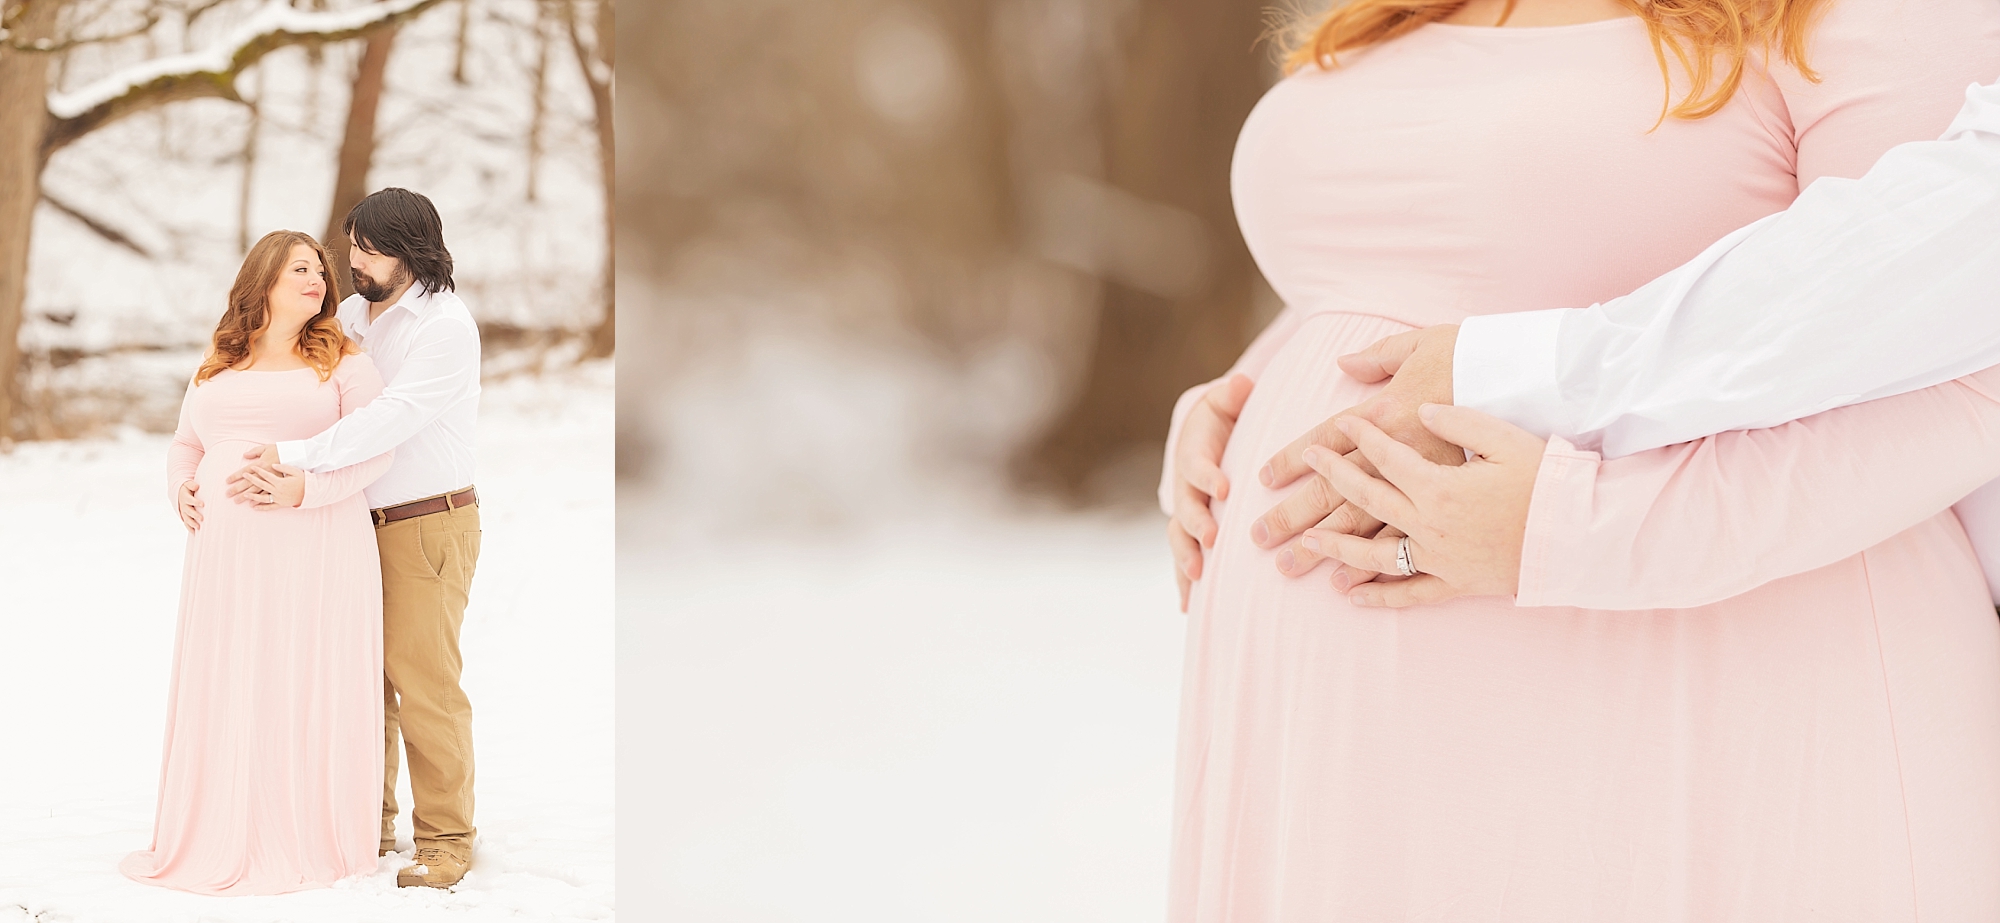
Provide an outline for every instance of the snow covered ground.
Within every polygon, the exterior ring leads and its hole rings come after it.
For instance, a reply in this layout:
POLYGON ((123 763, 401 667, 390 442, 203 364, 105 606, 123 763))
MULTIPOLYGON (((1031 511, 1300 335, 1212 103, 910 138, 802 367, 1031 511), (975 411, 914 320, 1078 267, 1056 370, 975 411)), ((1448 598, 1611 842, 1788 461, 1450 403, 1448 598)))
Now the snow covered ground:
POLYGON ((793 529, 720 540, 665 537, 657 527, 688 512, 621 491, 619 576, 621 903, 633 919, 737 923, 1023 923, 1152 923, 1164 918, 1173 747, 1183 635, 1158 516, 1088 517, 933 514, 865 528, 793 529))
POLYGON ((139 885, 117 874, 118 859, 150 841, 184 533, 166 506, 163 469, 167 437, 129 433, 122 439, 24 444, 0 459, 0 742, 0 923, 232 923, 457 920, 564 921, 613 919, 613 374, 608 362, 488 384, 483 405, 479 484, 485 540, 463 636, 467 688, 476 710, 480 844, 476 866, 455 893, 394 888, 395 869, 407 859, 389 856, 374 875, 331 889, 272 897, 206 898, 139 885))

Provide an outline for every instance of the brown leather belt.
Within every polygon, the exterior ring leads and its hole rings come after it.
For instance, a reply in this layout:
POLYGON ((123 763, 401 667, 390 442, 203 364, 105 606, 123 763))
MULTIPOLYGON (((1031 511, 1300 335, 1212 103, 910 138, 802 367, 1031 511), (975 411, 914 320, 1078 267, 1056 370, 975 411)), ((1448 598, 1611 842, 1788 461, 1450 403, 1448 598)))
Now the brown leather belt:
POLYGON ((475 488, 469 487, 461 491, 425 498, 370 511, 375 525, 379 527, 393 522, 469 506, 478 506, 478 500, 475 488))

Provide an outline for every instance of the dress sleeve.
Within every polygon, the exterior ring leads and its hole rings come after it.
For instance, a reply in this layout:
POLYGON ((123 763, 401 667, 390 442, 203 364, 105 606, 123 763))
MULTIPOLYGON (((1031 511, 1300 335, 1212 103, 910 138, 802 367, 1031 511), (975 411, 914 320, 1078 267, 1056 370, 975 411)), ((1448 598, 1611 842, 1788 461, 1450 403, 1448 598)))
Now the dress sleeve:
POLYGON ((1545 452, 1529 510, 1517 603, 1526 606, 1563 605, 1602 609, 1683 608, 1711 604, 1775 580, 1842 561, 1936 515, 2000 474, 2000 367, 1930 388, 1815 415, 1774 428, 1732 432, 1608 462, 1557 437, 1545 452))
MULTIPOLYGON (((1562 439, 1552 440, 1539 475, 1524 538, 1519 604, 1570 605, 1610 609, 1677 608, 1713 603, 1774 580, 1843 560, 1939 513, 2000 473, 2000 369, 1989 369, 1944 384, 1829 411, 1766 429, 1735 431, 1607 461, 1562 439)), ((1949 125, 1968 84, 2000 74, 2000 5, 1981 0, 1836 0, 1815 31, 1808 62, 1823 78, 1815 83, 1782 69, 1779 77, 1797 146, 1797 173, 1802 187, 1822 177, 1858 177, 1893 145, 1935 137, 1949 125)), ((1894 302, 1872 305, 1874 311, 1897 312, 1894 302)))
POLYGON ((170 506, 178 514, 178 492, 181 485, 195 478, 198 467, 205 454, 205 449, 191 422, 191 406, 195 399, 197 384, 191 379, 186 389, 175 432, 168 449, 168 494, 170 506))
POLYGON ((1306 313, 1287 305, 1253 341, 1228 372, 1216 379, 1191 387, 1180 396, 1172 412, 1158 497, 1163 512, 1173 515, 1174 451, 1187 415, 1209 389, 1236 374, 1243 374, 1255 381, 1260 377, 1269 363, 1297 331, 1306 317, 1306 313))
POLYGON ((1964 102, 1968 85, 1992 81, 2000 71, 2000 4, 1988 0, 1833 0, 1810 32, 1807 63, 1821 79, 1810 81, 1793 67, 1775 62, 1771 71, 1784 100, 1797 153, 1794 170, 1801 190, 1823 177, 1860 178, 1888 149, 1901 143, 1938 138, 1964 102))
MULTIPOLYGON (((360 462, 323 473, 307 471, 301 509, 325 506, 345 499, 362 490, 387 471, 393 459, 393 449, 360 462)), ((382 380, 372 361, 364 355, 347 356, 336 369, 332 381, 338 388, 341 417, 345 418, 378 397, 384 389, 382 380)))

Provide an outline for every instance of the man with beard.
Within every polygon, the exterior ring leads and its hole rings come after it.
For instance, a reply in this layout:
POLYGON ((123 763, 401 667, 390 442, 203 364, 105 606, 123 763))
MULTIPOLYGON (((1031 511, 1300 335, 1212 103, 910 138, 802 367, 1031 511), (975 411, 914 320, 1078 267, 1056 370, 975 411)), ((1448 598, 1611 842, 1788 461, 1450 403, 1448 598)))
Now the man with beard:
POLYGON ((392 468, 365 490, 376 528, 382 570, 386 740, 380 854, 394 852, 399 729, 408 751, 416 861, 398 873, 398 885, 448 888, 460 880, 470 865, 475 834, 470 702, 461 688, 460 629, 480 546, 479 504, 473 487, 474 437, 480 386, 480 343, 476 324, 454 289, 451 257, 443 242, 441 218, 428 198, 393 186, 373 193, 356 205, 343 221, 355 294, 342 301, 337 318, 379 368, 387 386, 380 396, 311 439, 261 446, 245 454, 254 461, 231 478, 230 496, 268 508, 299 506, 304 496, 304 471, 327 472, 394 450, 392 468))

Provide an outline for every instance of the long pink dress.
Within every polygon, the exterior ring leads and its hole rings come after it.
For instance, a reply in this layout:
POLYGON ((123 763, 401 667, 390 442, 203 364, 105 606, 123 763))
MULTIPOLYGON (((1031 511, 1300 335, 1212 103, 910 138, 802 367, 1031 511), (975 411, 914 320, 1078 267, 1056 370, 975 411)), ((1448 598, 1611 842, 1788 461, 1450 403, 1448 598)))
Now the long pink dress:
POLYGON ((1233 193, 1245 240, 1287 307, 1237 365, 1257 383, 1223 456, 1234 493, 1216 508, 1222 530, 1191 601, 1174 811, 1169 919, 1223 923, 1359 921, 2000 921, 2000 628, 1965 536, 1946 506, 2000 469, 2000 375, 1607 463, 1557 442, 1542 469, 1519 599, 1470 598, 1402 611, 1352 608, 1318 571, 1289 579, 1246 537, 1251 522, 1285 495, 1257 485, 1256 468, 1309 427, 1373 393, 1340 373, 1335 358, 1391 333, 1480 313, 1590 304, 1630 291, 1743 224, 1781 208, 1817 177, 1859 176, 1888 147, 1942 132, 1971 84, 2000 76, 2000 4, 1986 0, 1834 0, 1811 42, 1818 84, 1781 65, 1751 72, 1727 109, 1705 120, 1661 123, 1662 83, 1644 25, 1634 18, 1543 29, 1436 25, 1276 85, 1246 121, 1235 157, 1233 193))
POLYGON ((153 844, 123 859, 120 871, 141 882, 209 895, 273 894, 321 886, 376 869, 383 759, 381 581, 374 532, 361 489, 389 468, 390 454, 309 479, 299 509, 261 511, 227 498, 226 481, 256 445, 312 437, 378 395, 384 385, 366 355, 351 355, 323 383, 314 370, 223 372, 188 390, 169 457, 169 494, 190 477, 197 480, 206 518, 187 546, 153 844))

